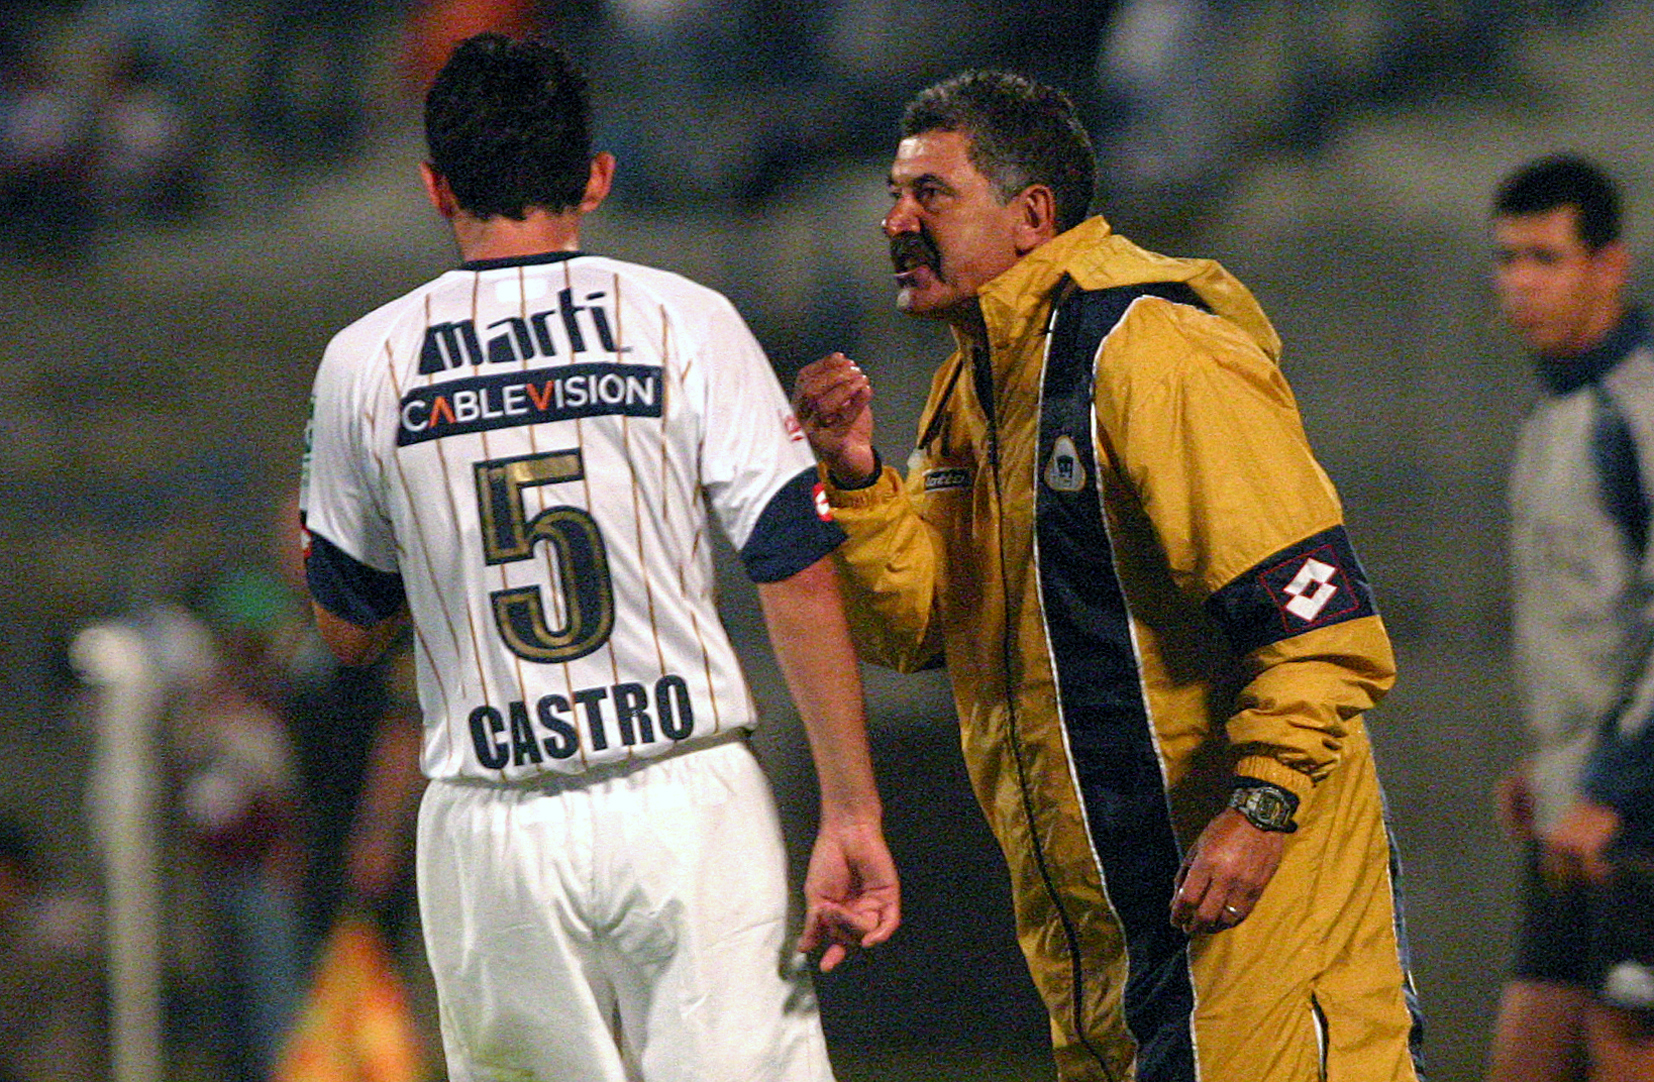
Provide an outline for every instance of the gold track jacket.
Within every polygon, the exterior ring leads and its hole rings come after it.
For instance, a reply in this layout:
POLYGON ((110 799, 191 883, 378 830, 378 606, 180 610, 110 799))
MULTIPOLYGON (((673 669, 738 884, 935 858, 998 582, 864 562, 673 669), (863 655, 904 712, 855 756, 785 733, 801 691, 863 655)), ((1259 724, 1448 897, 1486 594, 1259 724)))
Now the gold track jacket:
POLYGON ((839 555, 857 643, 866 660, 908 672, 944 661, 951 676, 972 785, 1010 864, 1020 944, 1050 1013, 1058 1066, 1064 1080, 1156 1080, 1413 1079, 1416 1026, 1381 801, 1361 717, 1393 682, 1391 647, 1344 529, 1338 496, 1309 449, 1292 395, 1276 364, 1281 342, 1248 291, 1215 262, 1166 258, 1137 248, 1096 217, 1041 246, 980 291, 990 345, 984 357, 964 344, 936 373, 905 483, 891 468, 862 490, 826 489, 849 538, 839 555), (1191 941, 1168 923, 1180 852, 1223 805, 1235 774, 1276 783, 1300 796, 1299 823, 1279 871, 1247 922, 1191 941))

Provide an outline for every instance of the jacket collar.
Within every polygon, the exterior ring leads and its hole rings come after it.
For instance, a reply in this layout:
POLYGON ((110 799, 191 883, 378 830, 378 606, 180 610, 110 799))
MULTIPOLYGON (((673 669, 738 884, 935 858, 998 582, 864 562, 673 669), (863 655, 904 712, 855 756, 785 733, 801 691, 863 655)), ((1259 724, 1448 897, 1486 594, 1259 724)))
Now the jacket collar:
POLYGON ((1598 381, 1612 369, 1629 353, 1648 340, 1648 318, 1639 306, 1628 308, 1619 322, 1601 342, 1583 352, 1562 357, 1537 356, 1536 363, 1540 378, 1546 390, 1552 395, 1565 395, 1598 381))
POLYGON ((1017 263, 981 288, 979 295, 992 349, 998 354, 1006 343, 1022 340, 1032 321, 1049 318, 1049 303, 1068 283, 1086 291, 1157 282, 1183 282, 1190 286, 1215 313, 1238 326, 1273 359, 1279 360, 1281 341, 1249 290, 1214 260, 1175 258, 1151 252, 1114 233, 1106 220, 1099 216, 1090 218, 1030 252, 1017 263))

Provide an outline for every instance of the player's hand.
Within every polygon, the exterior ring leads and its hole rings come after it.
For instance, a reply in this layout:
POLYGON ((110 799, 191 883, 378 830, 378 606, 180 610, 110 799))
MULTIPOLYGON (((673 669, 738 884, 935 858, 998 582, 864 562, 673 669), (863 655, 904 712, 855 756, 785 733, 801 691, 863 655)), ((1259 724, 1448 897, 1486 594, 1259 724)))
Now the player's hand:
POLYGON ((1277 870, 1283 854, 1286 834, 1258 829, 1236 810, 1225 808, 1207 826, 1185 856, 1169 911, 1172 924, 1190 935, 1223 931, 1245 920, 1277 870))
POLYGON ((797 950, 806 954, 820 950, 819 969, 825 973, 835 968, 853 948, 869 949, 887 940, 900 923, 900 900, 897 873, 878 825, 849 824, 842 826, 824 825, 817 837, 805 882, 806 915, 797 950))
POLYGON ((855 485, 869 480, 875 465, 872 443, 873 420, 870 404, 872 393, 870 382, 857 365, 842 353, 834 353, 804 367, 795 381, 793 409, 815 453, 827 466, 835 482, 855 485))
POLYGON ((1514 840, 1525 842, 1534 837, 1534 798, 1526 771, 1519 767, 1501 777, 1495 787, 1494 794, 1495 813, 1500 824, 1514 840))
POLYGON ((1611 876, 1611 866, 1604 857, 1607 849, 1622 827, 1621 817, 1615 809, 1589 800, 1580 800, 1573 805, 1554 829, 1545 835, 1542 859, 1546 873, 1559 880, 1576 880, 1581 877, 1590 882, 1603 883, 1611 876))

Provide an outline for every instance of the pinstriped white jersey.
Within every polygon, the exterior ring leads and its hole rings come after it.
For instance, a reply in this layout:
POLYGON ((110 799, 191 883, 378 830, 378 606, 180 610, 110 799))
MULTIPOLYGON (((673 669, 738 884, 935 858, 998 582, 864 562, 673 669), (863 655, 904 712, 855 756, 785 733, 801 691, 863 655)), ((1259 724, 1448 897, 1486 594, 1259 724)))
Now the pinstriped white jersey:
POLYGON ((716 612, 708 505, 755 579, 783 579, 828 552, 841 537, 814 482, 813 459, 763 351, 726 298, 676 275, 604 257, 561 254, 467 264, 361 318, 331 341, 315 379, 302 494, 313 593, 324 607, 361 625, 375 622, 406 602, 413 620, 425 730, 422 767, 430 777, 511 780, 655 754, 756 721, 754 704, 716 612))

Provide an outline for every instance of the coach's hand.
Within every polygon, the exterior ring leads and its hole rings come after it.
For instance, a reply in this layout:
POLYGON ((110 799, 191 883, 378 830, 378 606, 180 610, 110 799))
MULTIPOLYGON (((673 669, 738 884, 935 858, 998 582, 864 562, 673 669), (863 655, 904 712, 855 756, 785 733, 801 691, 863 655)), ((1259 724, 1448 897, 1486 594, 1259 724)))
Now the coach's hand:
POLYGON ((1244 920, 1251 912, 1281 862, 1286 834, 1258 829, 1236 810, 1225 808, 1207 826, 1183 859, 1170 909, 1171 922, 1188 934, 1209 933, 1229 929, 1244 920))
POLYGON ((793 409, 815 453, 826 464, 835 483, 853 488, 871 480, 876 463, 872 442, 873 421, 870 403, 872 392, 870 382, 857 365, 842 353, 835 353, 803 367, 795 382, 793 409))
POLYGON ((804 887, 806 910, 803 931, 798 942, 799 951, 809 953, 820 950, 819 970, 826 972, 837 966, 852 948, 871 948, 887 940, 900 923, 900 902, 897 872, 878 824, 851 823, 840 826, 824 823, 816 839, 804 887))

